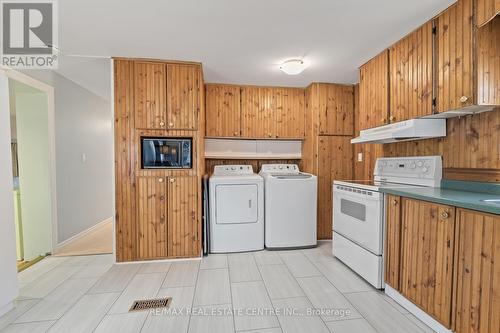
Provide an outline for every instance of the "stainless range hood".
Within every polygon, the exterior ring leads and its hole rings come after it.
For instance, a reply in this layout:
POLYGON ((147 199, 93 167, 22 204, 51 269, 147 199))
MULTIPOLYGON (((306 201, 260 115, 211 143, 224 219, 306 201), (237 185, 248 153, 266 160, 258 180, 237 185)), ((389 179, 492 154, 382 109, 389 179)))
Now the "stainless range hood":
POLYGON ((351 143, 355 144, 364 143, 388 143, 406 141, 442 137, 446 137, 446 119, 413 119, 396 123, 378 127, 360 131, 360 136, 351 140, 351 143))

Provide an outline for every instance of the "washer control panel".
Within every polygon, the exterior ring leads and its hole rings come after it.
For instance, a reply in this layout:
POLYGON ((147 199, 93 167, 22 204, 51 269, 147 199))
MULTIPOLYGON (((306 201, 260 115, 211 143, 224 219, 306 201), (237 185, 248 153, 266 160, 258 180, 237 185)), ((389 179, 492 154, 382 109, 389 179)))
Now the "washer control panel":
POLYGON ((250 165, 218 165, 214 167, 214 175, 244 175, 253 174, 253 167, 250 165))
POLYGON ((280 173, 290 174, 295 173, 299 173, 300 171, 297 164, 263 164, 261 168, 260 172, 273 173, 273 174, 280 173))

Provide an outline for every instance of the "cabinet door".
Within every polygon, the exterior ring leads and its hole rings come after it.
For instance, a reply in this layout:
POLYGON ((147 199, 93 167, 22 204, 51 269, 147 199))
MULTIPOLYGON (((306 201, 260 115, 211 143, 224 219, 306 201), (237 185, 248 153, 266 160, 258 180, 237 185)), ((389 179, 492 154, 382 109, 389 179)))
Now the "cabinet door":
POLYGON ((198 190, 199 186, 198 177, 194 176, 181 176, 169 178, 168 189, 169 203, 168 212, 168 253, 169 257, 179 257, 198 256, 200 253, 200 241, 198 233, 200 224, 198 213, 198 190))
POLYGON ((437 112, 443 112, 469 106, 474 104, 473 63, 473 0, 460 0, 437 17, 436 22, 437 32, 435 46, 437 67, 436 80, 437 84, 436 103, 436 108, 437 112))
POLYGON ((236 137, 240 136, 240 86, 228 85, 206 84, 206 136, 229 137, 236 137))
POLYGON ((360 67, 360 105, 359 116, 360 130, 384 125, 388 123, 389 101, 389 65, 388 50, 385 50, 367 63, 360 67))
POLYGON ((390 121, 396 122, 410 119, 433 114, 432 101, 433 96, 432 91, 433 79, 432 74, 433 40, 432 29, 432 22, 430 21, 417 30, 413 32, 393 45, 390 49, 390 121))
POLYGON ((200 110, 200 102, 201 76, 200 66, 196 65, 167 64, 167 107, 168 129, 196 130, 198 125, 198 118, 200 110))
POLYGON ((500 0, 476 0, 476 22, 478 27, 479 27, 487 23, 500 13, 500 0))
POLYGON ((386 208, 386 229, 384 251, 384 268, 385 282, 393 288, 400 291, 400 270, 401 240, 401 199, 399 196, 387 195, 386 208))
POLYGON ((477 30, 476 34, 477 36, 477 60, 476 64, 477 70, 477 92, 478 90, 477 104, 482 105, 500 105, 500 16, 496 16, 491 22, 477 30))
POLYGON ((166 128, 166 120, 167 116, 166 107, 166 65, 161 63, 145 62, 136 61, 134 65, 135 107, 135 127, 145 129, 162 129, 166 128))
POLYGON ((338 180, 353 179, 352 145, 350 143, 350 137, 344 136, 320 136, 318 144, 318 203, 317 226, 317 235, 318 239, 331 239, 333 226, 332 204, 332 185, 334 180, 338 180))
POLYGON ((137 259, 148 259, 163 258, 167 257, 167 222, 166 177, 139 176, 137 179, 137 243, 137 259))
POLYGON ((455 214, 455 208, 437 204, 404 198, 403 202, 402 223, 403 221, 401 266, 401 293, 407 298, 441 323, 447 328, 451 328, 452 281, 454 246, 455 214))
POLYGON ((318 99, 317 103, 319 118, 319 135, 353 135, 354 103, 353 86, 349 86, 334 84, 318 84, 318 99))
POLYGON ((275 137, 276 121, 276 115, 274 103, 274 93, 273 88, 266 87, 246 86, 242 88, 241 96, 242 100, 241 120, 242 124, 242 137, 249 138, 270 138, 275 137))
POLYGON ((305 93, 304 89, 296 88, 274 88, 274 96, 276 111, 276 131, 275 136, 278 138, 303 138, 305 135, 305 93))
POLYGON ((455 332, 460 333, 491 332, 500 332, 500 216, 483 213, 462 209, 457 209, 457 226, 456 267, 455 274, 456 278, 455 287, 456 293, 455 304, 455 332))

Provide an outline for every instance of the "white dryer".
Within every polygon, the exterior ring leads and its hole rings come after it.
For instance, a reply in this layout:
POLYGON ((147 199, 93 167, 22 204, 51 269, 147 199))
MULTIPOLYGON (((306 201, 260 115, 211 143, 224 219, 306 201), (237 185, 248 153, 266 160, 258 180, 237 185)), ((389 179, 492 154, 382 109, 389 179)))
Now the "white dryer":
POLYGON ((264 202, 263 181, 262 177, 254 173, 251 165, 222 165, 215 167, 213 175, 209 178, 209 208, 210 214, 209 231, 210 239, 210 253, 222 253, 260 250, 264 249, 264 202))
POLYGON ((259 174, 264 178, 265 196, 265 246, 268 248, 291 248, 312 247, 317 245, 317 176, 310 174, 301 172, 296 164, 264 164, 259 174))

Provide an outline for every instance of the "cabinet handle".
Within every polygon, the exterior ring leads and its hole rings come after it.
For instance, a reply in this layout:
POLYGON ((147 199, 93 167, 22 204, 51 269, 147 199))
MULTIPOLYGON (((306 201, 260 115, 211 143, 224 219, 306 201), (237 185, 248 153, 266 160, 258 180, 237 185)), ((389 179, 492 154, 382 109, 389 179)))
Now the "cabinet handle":
POLYGON ((463 103, 467 102, 468 98, 467 96, 461 96, 460 98, 460 102, 463 103))
POLYGON ((175 182, 175 178, 170 178, 169 182, 170 180, 170 183, 174 183, 175 182))
POLYGON ((159 125, 162 127, 166 126, 165 125, 165 122, 161 121, 160 121, 159 125))
POLYGON ((442 218, 445 219, 449 218, 449 213, 447 212, 442 212, 441 215, 442 218))
POLYGON ((163 178, 159 178, 158 181, 158 182, 162 183, 164 181, 163 178))

